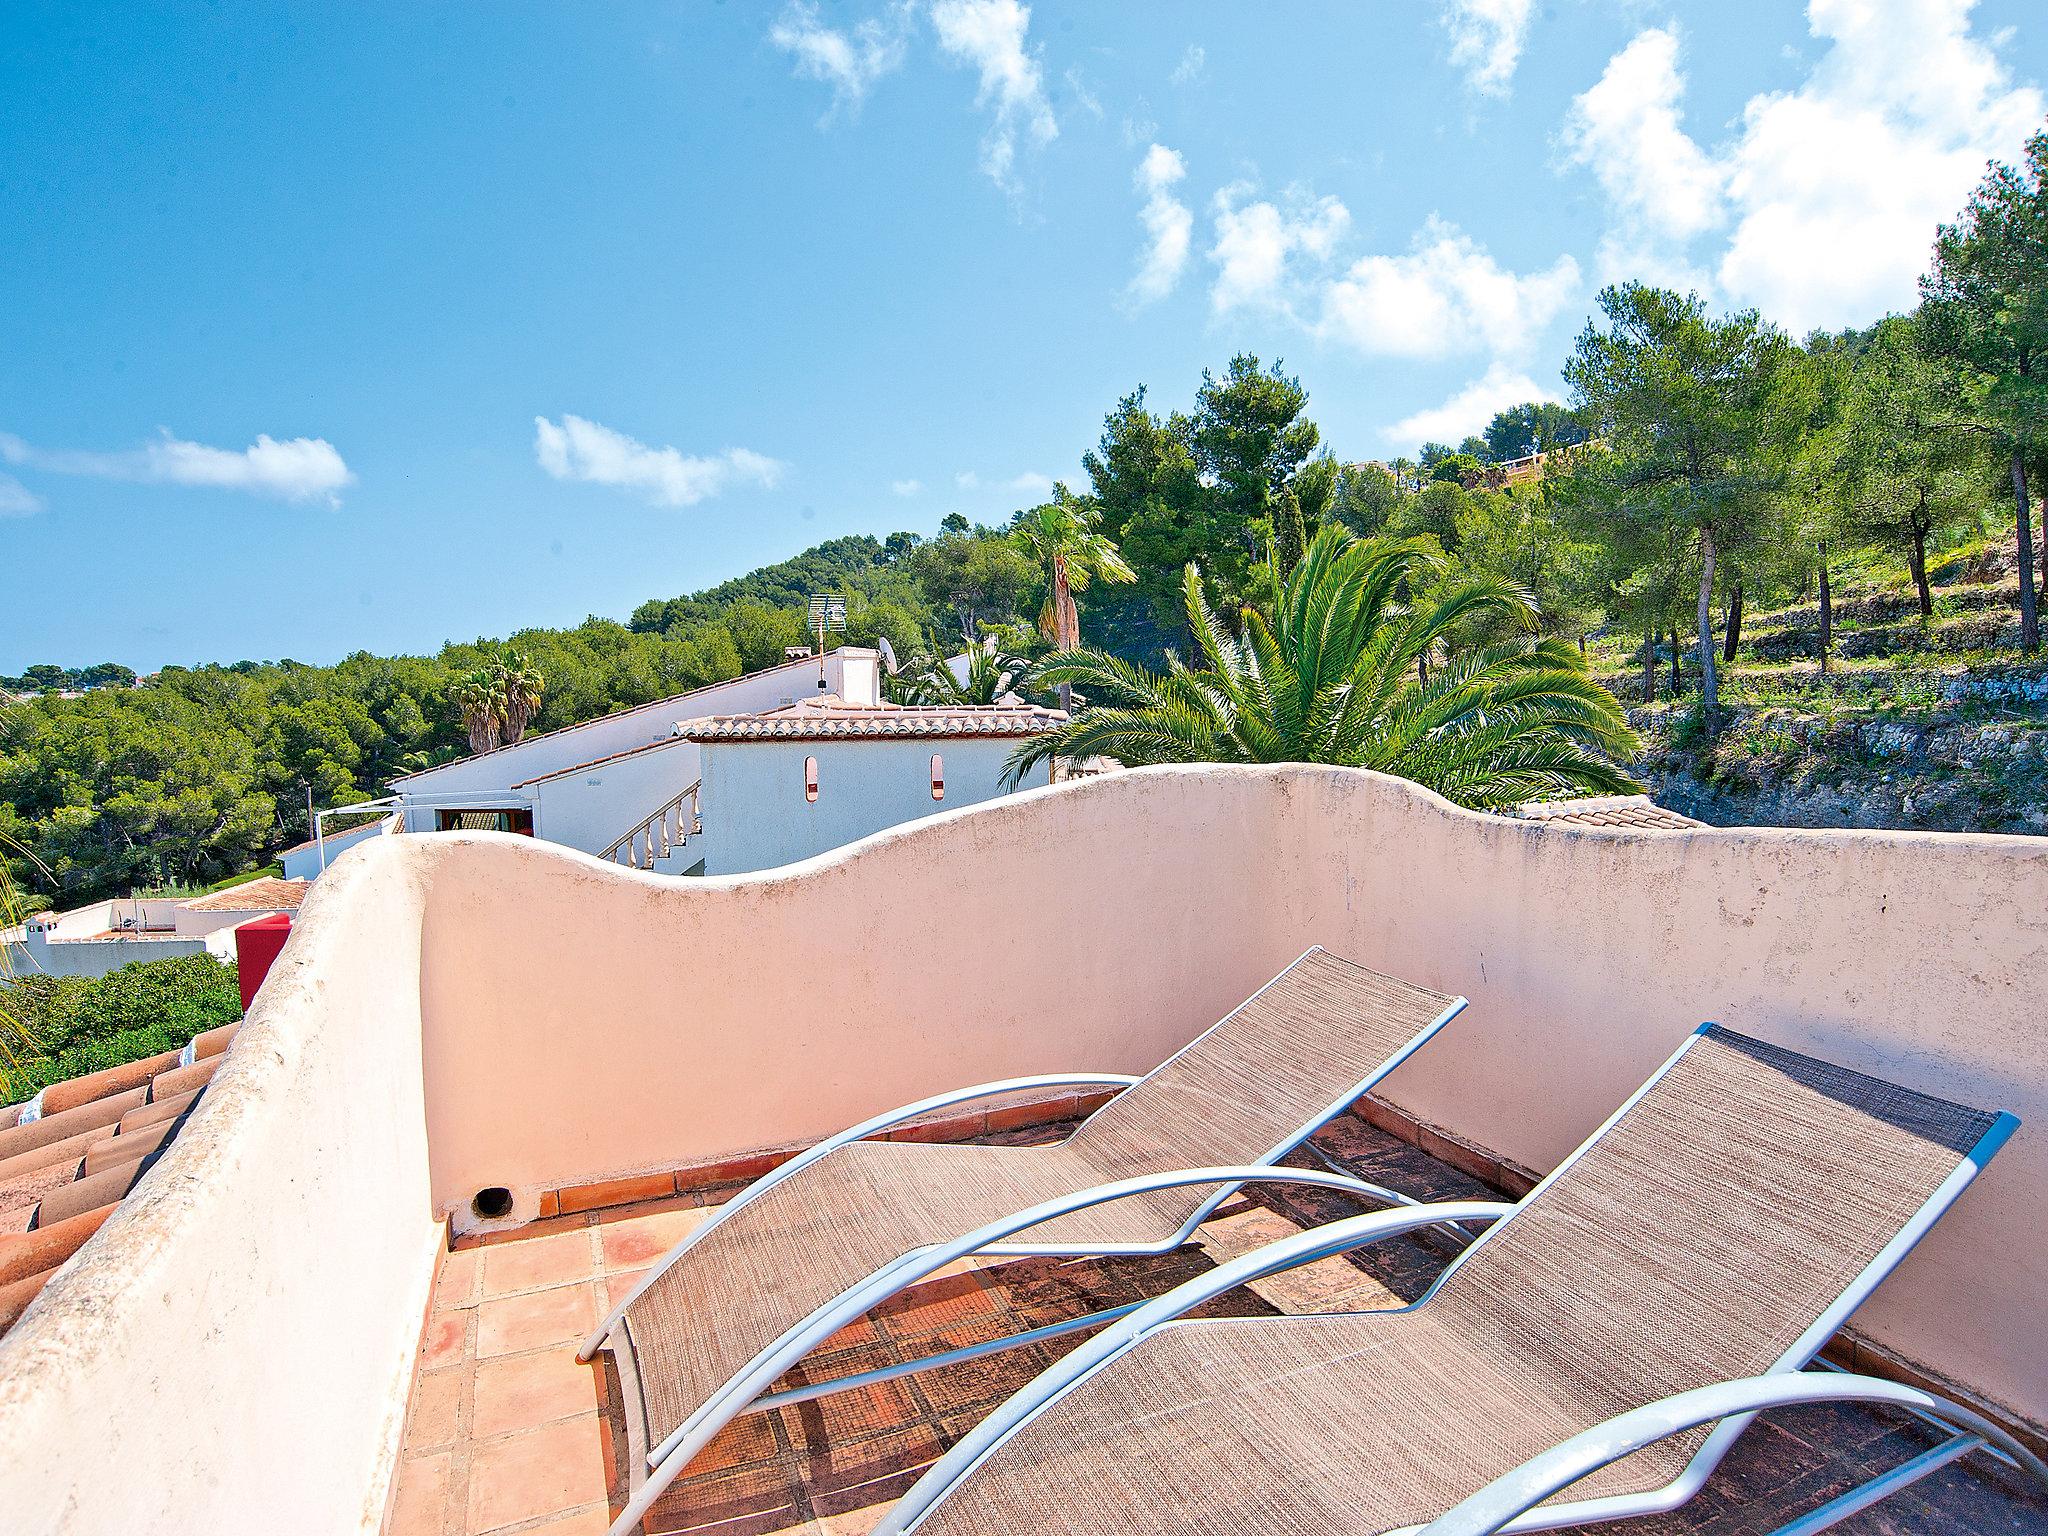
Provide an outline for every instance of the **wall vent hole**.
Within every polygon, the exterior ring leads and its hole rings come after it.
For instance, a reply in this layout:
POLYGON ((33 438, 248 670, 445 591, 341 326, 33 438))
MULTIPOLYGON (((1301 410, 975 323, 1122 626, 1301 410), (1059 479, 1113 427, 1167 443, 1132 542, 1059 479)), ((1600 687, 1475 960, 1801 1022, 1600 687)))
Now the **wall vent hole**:
POLYGON ((493 1186, 479 1190, 472 1199, 472 1211, 478 1217, 485 1220, 501 1219, 511 1214, 514 1202, 511 1190, 501 1186, 493 1186))

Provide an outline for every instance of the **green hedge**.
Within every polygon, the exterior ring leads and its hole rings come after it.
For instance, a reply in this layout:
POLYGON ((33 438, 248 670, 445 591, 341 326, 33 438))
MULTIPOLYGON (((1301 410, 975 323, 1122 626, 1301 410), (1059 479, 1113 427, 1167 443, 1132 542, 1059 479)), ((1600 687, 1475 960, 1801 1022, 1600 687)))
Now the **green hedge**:
POLYGON ((194 1035, 242 1017, 236 969, 206 955, 134 962, 98 978, 23 977, 0 987, 0 1010, 20 1020, 35 1043, 36 1055, 8 1078, 5 1098, 22 1099, 49 1084, 183 1047, 194 1035))

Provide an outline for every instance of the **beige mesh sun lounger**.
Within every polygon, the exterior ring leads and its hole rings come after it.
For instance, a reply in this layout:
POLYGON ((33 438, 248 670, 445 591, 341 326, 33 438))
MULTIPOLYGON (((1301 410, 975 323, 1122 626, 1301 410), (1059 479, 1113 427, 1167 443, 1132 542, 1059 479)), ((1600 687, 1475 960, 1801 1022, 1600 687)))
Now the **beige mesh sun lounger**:
POLYGON ((1464 1007, 1464 1002, 1358 967, 1315 948, 1144 1079, 1106 1075, 1017 1079, 926 1099, 836 1135, 748 1187, 667 1256, 581 1347, 582 1360, 609 1346, 621 1378, 634 1495, 612 1529, 627 1532, 714 1434, 734 1417, 891 1375, 1094 1326, 1128 1307, 819 1388, 770 1391, 789 1366, 855 1316, 967 1254, 986 1256, 1159 1254, 1177 1248, 1232 1191, 1255 1179, 1320 1185, 1407 1207, 1414 1200, 1339 1173, 1272 1166, 1406 1059, 1464 1007), (1124 1089, 1059 1144, 1033 1147, 928 1144, 864 1139, 953 1103, 1024 1089, 1079 1085, 1124 1089))
POLYGON ((1782 1536, 1819 1532, 1962 1454, 1985 1450, 2048 1480, 2048 1468, 1997 1427, 1962 1406, 1893 1382, 1801 1369, 1950 1204, 2017 1125, 2013 1117, 1965 1109, 1708 1025, 1561 1168, 1516 1205, 1464 1202, 1377 1213, 1331 1224, 1242 1257, 1131 1312, 1051 1367, 946 1453, 878 1525, 873 1536, 1164 1536, 1292 1536, 1400 1532, 1455 1536, 1556 1528, 1674 1509, 1692 1497, 1755 1413, 1796 1402, 1877 1401, 1916 1411, 1950 1434, 1944 1443, 1782 1528, 1782 1536), (1414 1306, 1377 1313, 1206 1321, 1182 1314, 1248 1281, 1448 1217, 1493 1223, 1414 1306))

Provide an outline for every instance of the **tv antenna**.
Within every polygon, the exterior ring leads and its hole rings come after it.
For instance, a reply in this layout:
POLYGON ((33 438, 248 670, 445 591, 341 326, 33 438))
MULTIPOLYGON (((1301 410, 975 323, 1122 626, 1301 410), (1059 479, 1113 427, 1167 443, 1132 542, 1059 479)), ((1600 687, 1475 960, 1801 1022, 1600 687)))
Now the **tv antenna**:
POLYGON ((822 692, 828 688, 825 661, 827 635, 834 630, 844 631, 847 621, 847 599, 844 594, 828 592, 810 594, 808 601, 808 623, 816 638, 816 646, 820 669, 818 687, 822 692))

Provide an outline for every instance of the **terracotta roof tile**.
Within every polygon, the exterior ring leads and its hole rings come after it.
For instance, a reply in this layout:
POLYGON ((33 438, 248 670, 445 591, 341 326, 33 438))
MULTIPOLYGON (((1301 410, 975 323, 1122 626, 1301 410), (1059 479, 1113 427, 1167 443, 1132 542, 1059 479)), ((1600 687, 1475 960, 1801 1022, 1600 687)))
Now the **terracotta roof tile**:
POLYGON ((145 1086, 157 1073, 179 1066, 180 1052, 172 1051, 51 1085, 42 1094, 42 1112, 46 1118, 102 1098, 109 1094, 145 1086))
POLYGON ((112 1203, 29 1232, 0 1236, 0 1284, 8 1284, 38 1273, 52 1270, 71 1256, 117 1207, 112 1203))
POLYGON ((697 742, 859 739, 931 739, 976 737, 1029 737, 1043 734, 1068 719, 1063 712, 1034 705, 948 706, 851 705, 832 698, 802 701, 773 711, 712 717, 679 723, 675 735, 697 742))
POLYGON ((56 1114, 44 1114, 42 1118, 0 1131, 0 1160, 62 1140, 81 1131, 114 1124, 126 1112, 147 1102, 150 1096, 146 1085, 102 1098, 56 1114))
POLYGON ((1593 797, 1574 800, 1526 803, 1513 812, 1517 818, 1531 821, 1634 830, 1678 831, 1698 829, 1706 825, 1658 805, 1646 795, 1593 797))
POLYGON ((266 876, 184 903, 184 910, 202 912, 242 912, 295 911, 312 882, 266 876))
POLYGON ((186 1049, 52 1085, 29 1104, 0 1109, 0 1333, 12 1325, 51 1277, 93 1234, 174 1140, 219 1064, 239 1025, 228 1025, 200 1034, 186 1049), (20 1117, 32 1104, 41 1116, 23 1123, 20 1117))

